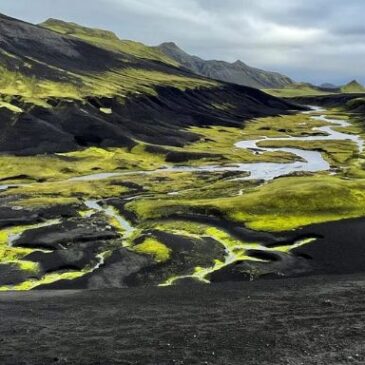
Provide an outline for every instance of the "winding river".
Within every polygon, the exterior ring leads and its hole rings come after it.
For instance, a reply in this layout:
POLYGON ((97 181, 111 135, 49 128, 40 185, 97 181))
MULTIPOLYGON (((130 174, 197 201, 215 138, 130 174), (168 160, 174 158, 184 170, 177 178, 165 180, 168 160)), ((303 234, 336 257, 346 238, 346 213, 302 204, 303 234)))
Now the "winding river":
MULTIPOLYGON (((267 181, 297 172, 316 172, 329 170, 330 166, 319 151, 305 150, 298 148, 266 148, 258 146, 260 142, 267 141, 351 141, 357 145, 360 153, 364 148, 364 142, 360 136, 336 131, 335 128, 351 126, 346 120, 330 119, 324 114, 325 110, 313 107, 311 111, 304 113, 311 114, 309 118, 321 121, 328 125, 311 129, 319 133, 314 136, 269 138, 263 137, 259 139, 239 141, 235 144, 235 148, 249 149, 261 154, 267 152, 288 152, 298 157, 297 161, 286 163, 267 163, 263 162, 238 164, 227 166, 211 166, 191 167, 183 166, 169 167, 148 171, 131 171, 94 174, 71 178, 66 181, 93 181, 137 174, 145 174, 149 175, 170 172, 217 172, 221 171, 246 172, 250 174, 243 180, 262 180, 267 181)), ((207 283, 207 275, 240 259, 247 248, 244 244, 240 243, 231 247, 222 242, 226 252, 225 259, 221 262, 217 261, 213 266, 206 268, 198 268, 193 274, 171 278, 162 285, 170 285, 181 279, 194 278, 207 283)), ((130 239, 133 235, 136 228, 113 207, 96 200, 85 200, 84 204, 93 214, 98 212, 115 221, 122 238, 124 247, 128 247, 130 239)), ((97 270, 104 265, 105 259, 108 255, 108 251, 98 254, 97 257, 98 261, 91 271, 97 270)), ((294 242, 287 247, 278 248, 280 250, 289 250, 299 245, 303 245, 316 239, 310 238, 294 242)), ((9 232, 9 243, 10 247, 20 235, 9 232)), ((23 186, 23 183, 18 185, 0 185, 0 192, 13 187, 23 186)), ((265 250, 271 250, 261 245, 258 249, 265 250)), ((169 195, 178 195, 180 192, 174 192, 169 195)), ((49 221, 46 225, 54 223, 49 221)), ((128 199, 136 199, 136 196, 128 199)))
MULTIPOLYGON (((247 163, 225 166, 209 165, 211 166, 191 167, 183 166, 169 167, 148 171, 132 171, 117 173, 102 173, 72 178, 70 181, 84 181, 101 180, 116 177, 137 174, 157 174, 163 172, 223 172, 227 171, 238 172, 246 172, 250 175, 242 179, 249 180, 262 180, 269 181, 276 178, 298 172, 313 172, 326 171, 330 169, 330 165, 323 157, 321 152, 296 148, 267 148, 259 147, 258 143, 264 141, 333 141, 346 140, 354 142, 358 147, 360 153, 364 148, 364 142, 360 136, 347 133, 338 132, 333 128, 340 127, 347 127, 351 125, 347 120, 331 119, 324 114, 320 115, 314 115, 309 118, 327 123, 328 125, 312 129, 322 135, 297 137, 289 136, 282 138, 271 138, 263 137, 260 139, 239 141, 234 146, 238 148, 254 150, 258 153, 271 152, 287 152, 298 156, 298 161, 287 163, 269 163, 265 162, 247 163)), ((312 107, 312 111, 304 112, 305 114, 325 112, 324 108, 312 107)))
MULTIPOLYGON (((314 115, 309 118, 327 123, 328 125, 312 129, 322 135, 297 137, 289 136, 282 138, 271 138, 263 137, 260 139, 239 141, 234 146, 238 148, 254 150, 258 153, 271 152, 287 152, 298 156, 298 161, 287 163, 270 163, 266 162, 246 163, 224 166, 211 165, 198 167, 176 166, 166 167, 154 170, 143 170, 107 173, 107 172, 87 175, 70 178, 66 181, 88 181, 103 180, 111 178, 139 174, 144 174, 148 175, 169 172, 224 172, 228 171, 237 172, 246 172, 250 175, 242 179, 249 180, 262 180, 269 181, 276 178, 298 172, 313 172, 326 171, 330 169, 330 165, 323 157, 321 152, 296 148, 267 148, 259 147, 258 143, 264 141, 333 141, 346 140, 354 142, 358 147, 360 153, 364 148, 364 141, 360 136, 352 134, 339 132, 333 129, 337 127, 347 127, 351 125, 347 120, 331 119, 324 114, 321 115, 314 115)), ((324 109, 317 107, 312 107, 312 111, 304 112, 304 114, 317 113, 325 113, 324 109)), ((0 192, 13 187, 23 186, 20 184, 18 185, 0 185, 0 192)))

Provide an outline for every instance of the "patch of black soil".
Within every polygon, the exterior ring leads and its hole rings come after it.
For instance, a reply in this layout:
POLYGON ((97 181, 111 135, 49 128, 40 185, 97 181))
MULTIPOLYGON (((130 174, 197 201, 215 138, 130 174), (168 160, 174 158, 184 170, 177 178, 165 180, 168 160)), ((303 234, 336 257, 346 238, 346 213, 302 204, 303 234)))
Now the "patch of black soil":
POLYGON ((145 365, 198 364, 221 365, 287 365, 365 364, 364 331, 365 281, 364 275, 352 276, 326 276, 280 280, 269 280, 246 283, 226 283, 219 285, 180 286, 167 288, 135 288, 126 290, 82 291, 36 291, 25 293, 1 293, 0 298, 0 311, 2 315, 2 324, 0 328, 0 364, 5 365, 23 364, 32 365, 42 365, 55 363, 65 365, 122 365, 126 364, 145 365))
POLYGON ((166 162, 175 163, 181 163, 186 162, 192 160, 197 160, 206 158, 207 159, 222 159, 222 155, 216 154, 205 153, 181 152, 175 151, 171 151, 167 153, 166 158, 166 162))
POLYGON ((48 273, 62 271, 82 271, 86 266, 96 262, 96 257, 101 250, 99 249, 106 243, 102 241, 95 241, 97 242, 86 243, 75 245, 78 247, 61 250, 62 249, 47 253, 36 251, 25 257, 24 260, 31 261, 38 263, 43 272, 48 273))
POLYGON ((319 237, 323 237, 314 242, 292 250, 294 254, 309 257, 311 258, 312 273, 319 274, 345 274, 356 273, 365 271, 365 246, 364 242, 365 232, 365 219, 359 218, 308 226, 300 230, 298 234, 305 235, 314 235, 319 237))
POLYGON ((92 221, 91 220, 85 223, 80 220, 67 220, 61 223, 63 224, 58 224, 26 231, 19 238, 14 244, 14 246, 19 247, 31 248, 35 249, 40 248, 54 250, 73 248, 84 243, 117 239, 119 238, 119 234, 114 230, 112 228, 108 229, 103 221, 100 222, 96 220, 92 221))
POLYGON ((20 269, 14 264, 15 265, 7 264, 0 264, 0 286, 11 286, 19 284, 31 278, 37 278, 38 276, 36 273, 28 272, 20 269))
POLYGON ((40 290, 61 289, 92 289, 115 288, 125 288, 129 286, 127 283, 129 277, 142 270, 147 267, 151 268, 156 264, 150 256, 137 254, 127 249, 123 248, 124 249, 115 250, 109 258, 105 259, 105 263, 96 271, 89 273, 78 279, 71 280, 61 280, 51 284, 38 286, 36 289, 40 290))

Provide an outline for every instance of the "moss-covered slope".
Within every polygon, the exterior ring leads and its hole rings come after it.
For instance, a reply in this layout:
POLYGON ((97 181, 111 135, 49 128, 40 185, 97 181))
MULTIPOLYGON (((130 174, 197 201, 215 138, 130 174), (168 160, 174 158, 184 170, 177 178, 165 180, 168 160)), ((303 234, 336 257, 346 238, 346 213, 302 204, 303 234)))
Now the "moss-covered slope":
POLYGON ((251 117, 275 114, 293 109, 292 105, 253 89, 221 83, 201 77, 177 67, 157 50, 138 44, 120 41, 110 32, 89 29, 73 24, 51 21, 45 23, 55 31, 0 15, 0 107, 1 127, 0 153, 29 154, 72 151, 89 146, 110 147, 132 147, 139 141, 157 144, 180 146, 198 138, 185 129, 193 125, 203 126, 215 124, 228 125, 240 123, 251 117), (218 107, 222 103, 229 105, 229 109, 218 107))

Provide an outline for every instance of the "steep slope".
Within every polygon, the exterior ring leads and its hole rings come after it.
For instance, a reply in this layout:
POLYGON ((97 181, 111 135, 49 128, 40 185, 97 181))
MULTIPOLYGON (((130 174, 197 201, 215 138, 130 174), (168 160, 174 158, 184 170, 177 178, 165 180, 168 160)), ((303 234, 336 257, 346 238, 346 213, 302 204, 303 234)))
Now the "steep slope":
POLYGON ((165 54, 186 68, 199 75, 205 76, 214 79, 237 84, 258 88, 280 88, 290 84, 293 82, 290 78, 275 72, 270 72, 251 67, 239 60, 233 63, 211 60, 212 61, 207 61, 195 56, 192 56, 185 52, 173 43, 164 43, 157 47, 165 54))
MULTIPOLYGON (((52 31, 1 15, 0 20, 0 70, 1 74, 0 115, 2 120, 1 129, 0 151, 15 154, 33 154, 70 151, 90 146, 130 148, 140 142, 168 145, 182 145, 200 137, 186 130, 193 125, 237 125, 249 118, 286 112, 295 107, 289 103, 267 95, 257 90, 216 82, 163 62, 139 57, 122 51, 97 46, 95 42, 86 42, 75 37, 52 31), (223 104, 229 105, 229 109, 218 106, 223 104)), ((112 34, 101 32, 101 37, 115 38, 112 34)))

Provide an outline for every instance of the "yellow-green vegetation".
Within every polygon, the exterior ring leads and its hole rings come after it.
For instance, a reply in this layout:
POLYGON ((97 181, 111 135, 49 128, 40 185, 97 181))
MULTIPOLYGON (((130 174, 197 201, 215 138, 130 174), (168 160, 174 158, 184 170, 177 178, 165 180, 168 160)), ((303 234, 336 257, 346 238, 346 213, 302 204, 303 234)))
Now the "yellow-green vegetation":
POLYGON ((342 87, 341 88, 341 92, 346 93, 365 93, 365 87, 359 83, 355 80, 352 81, 342 87))
POLYGON ((174 214, 215 210, 221 212, 227 219, 242 223, 255 230, 280 231, 293 229, 310 224, 337 220, 347 218, 359 217, 365 215, 365 180, 358 180, 352 181, 335 176, 317 175, 318 176, 291 177, 275 180, 265 185, 246 191, 241 195, 227 198, 223 197, 218 198, 202 199, 197 198, 188 200, 174 198, 170 199, 150 199, 140 200, 129 203, 127 207, 136 213, 141 220, 164 217, 174 214))
POLYGON ((120 196, 129 191, 127 188, 119 184, 113 184, 113 180, 102 181, 104 180, 98 180, 96 181, 70 181, 50 182, 39 184, 27 184, 25 187, 24 185, 4 193, 12 195, 13 193, 21 194, 22 198, 18 205, 23 205, 29 198, 31 202, 27 205, 34 205, 39 198, 41 203, 48 206, 53 200, 53 204, 69 204, 78 199, 82 199, 83 200, 91 197, 95 199, 100 199, 112 196, 120 196), (50 202, 47 204, 47 200, 50 202))
POLYGON ((155 169, 166 165, 164 156, 153 153, 149 153, 145 151, 145 145, 140 144, 129 150, 122 148, 115 148, 105 149, 92 147, 81 151, 77 151, 69 153, 54 155, 22 156, 23 157, 7 155, 0 156, 0 179, 7 180, 7 183, 12 182, 29 182, 43 180, 51 181, 58 180, 62 180, 73 177, 98 173, 138 169, 145 170, 155 169), (19 176, 23 177, 19 180, 19 176))
POLYGON ((156 95, 155 87, 160 86, 168 86, 177 88, 181 90, 192 89, 199 87, 213 87, 218 85, 218 82, 198 78, 188 77, 172 73, 167 73, 139 68, 129 68, 117 69, 97 74, 81 75, 71 74, 67 71, 68 78, 68 82, 59 82, 27 76, 19 72, 10 71, 4 67, 0 65, 0 73, 1 77, 0 84, 1 93, 5 96, 20 96, 27 103, 48 107, 47 100, 52 97, 64 99, 81 100, 87 96, 108 97, 119 97, 123 98, 130 94, 143 93, 145 94, 156 95))
POLYGON ((58 219, 54 219, 43 223, 34 224, 32 225, 16 226, 0 230, 0 248, 11 243, 11 240, 17 237, 25 231, 33 229, 51 225, 56 224, 60 222, 58 219))
POLYGON ((15 266, 21 270, 32 273, 39 273, 39 265, 36 263, 31 261, 23 260, 26 256, 35 251, 31 249, 4 246, 0 246, 0 264, 6 264, 15 266))
POLYGON ((15 113, 22 113, 23 111, 22 109, 10 103, 4 101, 0 101, 0 108, 5 108, 15 113))
POLYGON ((110 108, 100 108, 100 111, 105 114, 110 114, 108 115, 112 114, 112 109, 110 108))
POLYGON ((85 27, 74 23, 61 21, 53 19, 50 19, 40 25, 44 27, 62 34, 74 37, 106 49, 116 52, 123 52, 138 57, 163 62, 171 65, 178 66, 177 62, 167 56, 157 48, 147 46, 139 42, 119 39, 114 33, 105 30, 85 27))
POLYGON ((331 140, 327 141, 321 140, 313 141, 277 140, 266 140, 257 143, 258 147, 279 148, 283 147, 303 149, 304 150, 315 150, 319 151, 324 152, 326 159, 334 166, 346 163, 349 159, 354 157, 358 152, 358 147, 354 142, 350 141, 341 141, 331 140))
POLYGON ((133 247, 133 250, 138 253, 143 254, 151 255, 156 261, 156 262, 161 263, 165 262, 169 260, 171 255, 171 250, 165 245, 154 238, 148 238, 143 241, 144 242, 133 247))
POLYGON ((322 95, 331 94, 331 92, 329 91, 325 91, 315 87, 312 85, 305 83, 298 83, 296 84, 291 84, 283 88, 279 89, 265 89, 264 91, 268 93, 269 94, 280 97, 292 97, 305 96, 322 95))
MULTIPOLYGON (((185 147, 183 151, 190 152, 201 152, 212 151, 221 155, 226 159, 225 163, 266 162, 275 162, 282 163, 295 161, 298 157, 286 152, 266 152, 261 154, 257 154, 246 149, 235 147, 235 143, 244 140, 253 140, 265 137, 285 137, 289 136, 298 137, 313 135, 318 135, 318 131, 312 129, 329 124, 327 122, 311 119, 309 115, 301 114, 262 118, 251 121, 241 128, 215 126, 207 128, 195 127, 190 128, 191 131, 202 136, 200 140, 185 147)), ((201 164, 201 161, 196 162, 201 164)))
POLYGON ((265 136, 269 138, 274 137, 286 137, 289 135, 295 137, 309 136, 318 134, 318 131, 312 129, 328 125, 328 122, 312 119, 311 115, 301 114, 297 114, 295 115, 289 115, 273 117, 261 118, 250 121, 245 127, 241 135, 243 140, 252 140, 261 138, 265 136))
POLYGON ((10 71, 4 67, 0 65, 0 88, 3 99, 10 96, 21 96, 25 102, 45 107, 49 107, 46 100, 52 97, 75 99, 81 100, 81 95, 79 87, 81 80, 78 81, 76 78, 70 78, 69 82, 56 82, 44 79, 38 79, 34 77, 29 77, 19 72, 10 71))
MULTIPOLYGON (((215 259, 210 267, 204 267, 198 266, 194 268, 193 272, 185 275, 180 275, 172 276, 159 286, 167 286, 172 285, 181 279, 192 278, 204 283, 210 283, 210 281, 206 278, 211 274, 222 269, 232 264, 244 261, 259 262, 263 263, 266 261, 251 256, 247 254, 247 250, 258 250, 270 252, 279 252, 288 253, 294 249, 316 241, 316 238, 301 239, 291 243, 273 248, 271 248, 264 246, 259 243, 243 242, 234 238, 229 234, 222 230, 215 227, 204 226, 204 232, 200 235, 210 237, 219 242, 225 248, 226 254, 225 258, 223 261, 215 259)), ((256 274, 248 269, 248 274, 253 277, 256 274)), ((192 226, 188 225, 188 229, 192 226)))
POLYGON ((39 286, 53 283, 57 281, 64 280, 73 280, 79 278, 87 273, 83 271, 68 271, 70 272, 59 273, 45 274, 42 278, 38 279, 31 279, 16 285, 12 286, 4 286, 0 287, 0 291, 7 291, 11 290, 18 291, 22 291, 31 290, 39 286))
POLYGON ((244 128, 221 127, 213 126, 215 127, 205 128, 196 127, 190 128, 191 131, 202 136, 200 140, 185 147, 183 151, 190 152, 202 152, 211 151, 216 154, 220 154, 226 159, 225 164, 233 163, 258 162, 290 162, 294 161, 298 158, 292 154, 284 152, 266 152, 262 154, 256 154, 249 150, 236 147, 235 144, 241 140, 248 139, 248 134, 244 128))
POLYGON ((8 262, 6 263, 8 263, 16 265, 20 270, 27 272, 36 274, 37 273, 40 271, 39 264, 35 262, 22 260, 18 260, 20 261, 8 262))
POLYGON ((15 266, 20 270, 30 273, 35 274, 39 273, 39 265, 34 262, 25 260, 26 256, 37 250, 17 247, 13 247, 12 245, 21 234, 29 230, 43 227, 59 223, 59 220, 52 220, 47 222, 32 225, 18 226, 8 228, 0 231, 0 264, 5 264, 15 266))

